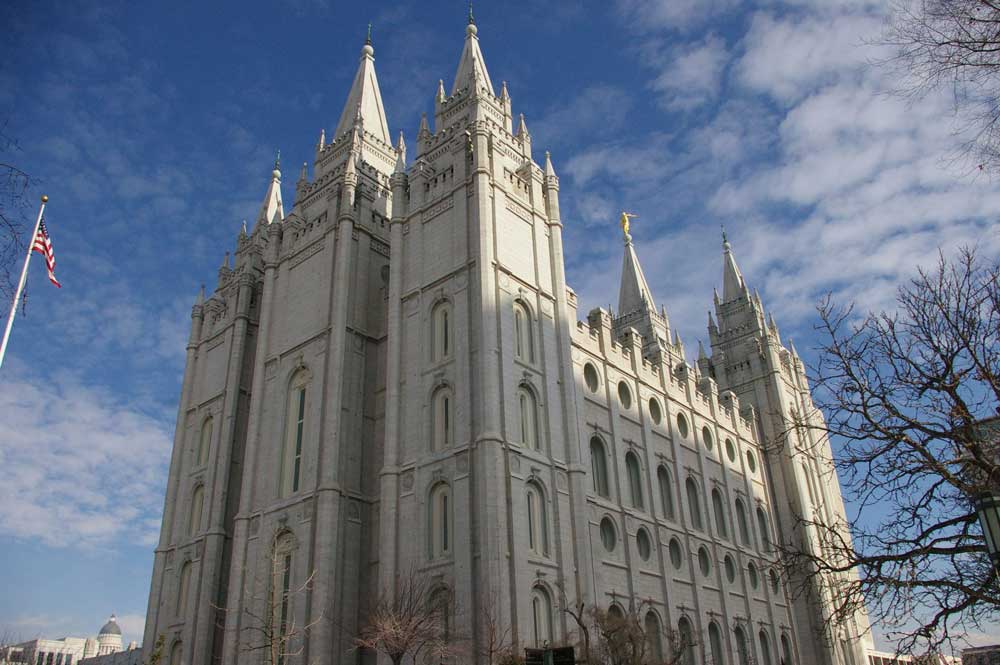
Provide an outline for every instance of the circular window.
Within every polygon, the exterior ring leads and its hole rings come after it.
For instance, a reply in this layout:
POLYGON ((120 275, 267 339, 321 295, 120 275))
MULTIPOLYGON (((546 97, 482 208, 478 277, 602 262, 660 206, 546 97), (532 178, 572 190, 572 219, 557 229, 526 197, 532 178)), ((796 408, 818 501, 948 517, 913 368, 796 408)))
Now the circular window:
POLYGON ((769 572, 769 576, 771 588, 773 593, 776 594, 779 592, 779 579, 777 574, 775 570, 771 569, 769 572))
POLYGON ((638 551, 640 556, 643 561, 649 561, 651 554, 651 541, 647 531, 644 529, 640 529, 636 535, 638 551))
POLYGON ((587 388, 592 392, 597 392, 599 385, 599 377, 596 369, 592 364, 587 363, 584 368, 584 377, 587 388))
POLYGON ((698 558, 699 568, 704 576, 709 577, 711 570, 711 565, 708 552, 705 547, 700 547, 698 551, 698 558))
POLYGON ((748 577, 751 587, 756 590, 758 588, 759 582, 758 572, 756 567, 753 562, 748 562, 748 577))
POLYGON ((729 583, 733 583, 735 580, 736 571, 735 570, 735 565, 732 557, 727 554, 724 559, 724 566, 726 577, 729 583))
POLYGON ((725 442, 726 453, 730 462, 735 462, 736 456, 736 451, 735 446, 732 439, 727 438, 725 442))
POLYGON ((709 428, 705 426, 702 431, 702 436, 705 447, 710 451, 712 450, 714 445, 713 440, 712 434, 709 428))
POLYGON ((752 451, 748 450, 746 454, 747 464, 749 469, 751 473, 755 473, 757 465, 755 456, 753 455, 752 451))
POLYGON ((600 533, 602 544, 608 552, 614 551, 617 541, 617 537, 615 527, 610 518, 605 517, 601 522, 600 527, 600 533))
POLYGON ((621 405, 623 409, 627 410, 631 408, 631 394, 628 385, 623 381, 618 383, 618 394, 621 405))
POLYGON ((687 438, 688 434, 688 425, 687 421, 685 417, 681 412, 677 416, 677 425, 679 434, 681 438, 687 438))
POLYGON ((682 556, 680 544, 676 538, 672 538, 669 543, 668 550, 669 548, 669 555, 671 562, 675 569, 680 570, 682 566, 682 556))
POLYGON ((654 423, 658 425, 662 422, 662 414, 660 406, 658 402, 655 398, 650 398, 649 403, 649 410, 650 416, 654 423))

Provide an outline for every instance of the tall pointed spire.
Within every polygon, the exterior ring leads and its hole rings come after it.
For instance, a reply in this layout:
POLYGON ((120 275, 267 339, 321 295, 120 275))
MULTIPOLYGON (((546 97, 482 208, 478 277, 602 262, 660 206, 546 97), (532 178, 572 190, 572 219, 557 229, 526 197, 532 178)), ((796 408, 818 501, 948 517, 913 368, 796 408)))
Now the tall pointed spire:
POLYGON ((477 33, 478 29, 474 22, 470 5, 469 23, 466 29, 466 38, 465 43, 450 95, 455 95, 459 90, 470 85, 474 77, 480 81, 486 88, 491 96, 495 96, 495 94, 478 41, 477 33))
POLYGON ((259 213, 254 227, 261 225, 268 225, 272 223, 280 222, 284 217, 281 191, 280 150, 272 172, 272 178, 267 190, 259 213))
POLYGON ((625 239, 625 250, 624 254, 618 307, 619 315, 625 315, 633 312, 646 310, 656 313, 656 307, 647 282, 634 249, 631 236, 626 234, 625 239))
POLYGON ((362 49, 360 62, 349 94, 334 134, 334 141, 353 127, 358 116, 362 119, 365 131, 373 135, 384 143, 391 145, 391 140, 374 64, 374 50, 370 43, 370 31, 368 39, 362 49))
POLYGON ((730 244, 723 227, 724 266, 722 302, 729 302, 734 300, 741 296, 746 288, 744 280, 738 267, 730 244))

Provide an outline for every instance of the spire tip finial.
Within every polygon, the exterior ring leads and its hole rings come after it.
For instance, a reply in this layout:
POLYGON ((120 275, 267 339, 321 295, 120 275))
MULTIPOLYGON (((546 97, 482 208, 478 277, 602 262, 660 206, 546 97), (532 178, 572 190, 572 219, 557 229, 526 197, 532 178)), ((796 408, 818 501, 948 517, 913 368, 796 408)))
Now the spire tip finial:
POLYGON ((468 17, 468 21, 469 25, 474 25, 475 21, 473 11, 473 4, 472 0, 469 1, 468 17))
POLYGON ((373 22, 369 21, 367 27, 367 32, 365 44, 370 46, 372 43, 372 23, 373 22))
POLYGON ((730 249, 730 245, 728 239, 726 230, 724 224, 720 224, 721 231, 723 243, 723 247, 727 250, 730 249))
POLYGON ((630 226, 630 220, 639 216, 636 214, 623 211, 622 210, 620 218, 620 223, 626 243, 631 243, 630 226))

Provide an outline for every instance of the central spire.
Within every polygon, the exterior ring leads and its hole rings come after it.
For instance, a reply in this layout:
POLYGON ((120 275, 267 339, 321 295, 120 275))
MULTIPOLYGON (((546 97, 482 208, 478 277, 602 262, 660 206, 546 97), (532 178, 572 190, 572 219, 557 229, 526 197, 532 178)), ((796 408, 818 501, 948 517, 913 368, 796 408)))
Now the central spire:
POLYGON ((737 264, 729 242, 724 229, 723 230, 724 268, 723 271, 723 291, 722 302, 729 302, 735 300, 741 296, 746 289, 745 283, 737 264))
POLYGON ((480 80, 491 96, 495 96, 495 94, 478 41, 478 29, 474 21, 470 4, 469 22, 466 28, 466 38, 464 47, 451 91, 451 95, 455 95, 459 90, 471 85, 472 81, 476 79, 480 80))
POLYGON ((362 49, 360 61, 352 86, 334 134, 334 141, 351 130, 359 117, 362 121, 365 131, 371 134, 384 143, 391 145, 391 140, 374 64, 374 50, 371 44, 370 25, 366 42, 362 49))
MULTIPOLYGON (((632 237, 623 225, 625 249, 623 263, 618 308, 618 315, 621 316, 639 311, 649 310, 655 312, 656 308, 652 295, 633 246, 632 237)), ((628 220, 623 212, 622 220, 628 220)))

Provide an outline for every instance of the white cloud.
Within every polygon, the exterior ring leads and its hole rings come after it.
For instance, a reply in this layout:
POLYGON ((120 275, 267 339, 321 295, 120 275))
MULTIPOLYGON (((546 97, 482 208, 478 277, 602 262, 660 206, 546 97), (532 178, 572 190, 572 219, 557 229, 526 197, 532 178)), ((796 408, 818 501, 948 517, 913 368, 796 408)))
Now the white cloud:
POLYGON ((162 509, 165 474, 171 444, 169 426, 145 413, 140 408, 100 387, 88 385, 68 375, 56 375, 45 381, 36 371, 29 376, 5 369, 5 380, 0 386, 0 464, 6 478, 0 489, 0 529, 16 538, 36 540, 52 546, 99 547, 123 540, 148 546, 154 544, 159 531, 149 525, 158 518, 162 509))
POLYGON ((626 23, 634 30, 641 31, 663 29, 685 30, 701 25, 722 13, 738 5, 740 0, 618 0, 617 5, 626 23))
POLYGON ((684 44, 674 48, 666 58, 666 64, 659 75, 651 82, 651 87, 661 95, 661 103, 669 110, 690 110, 701 106, 712 100, 718 95, 725 67, 729 59, 725 41, 716 35, 709 35, 698 43, 684 44))

